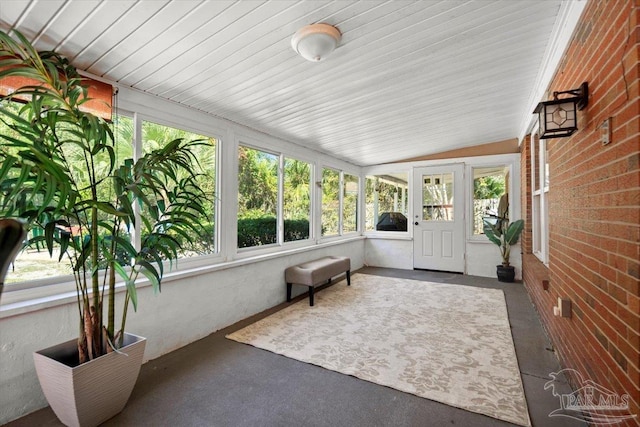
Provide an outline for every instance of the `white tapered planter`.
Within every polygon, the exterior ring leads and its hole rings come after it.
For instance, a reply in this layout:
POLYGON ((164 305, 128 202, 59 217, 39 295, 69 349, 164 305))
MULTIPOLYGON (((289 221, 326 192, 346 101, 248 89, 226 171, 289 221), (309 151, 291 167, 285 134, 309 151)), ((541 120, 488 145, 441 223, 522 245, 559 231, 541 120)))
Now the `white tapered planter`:
POLYGON ((34 353, 34 361, 41 387, 49 404, 61 422, 68 426, 78 426, 85 427, 96 426, 114 416, 123 410, 135 385, 143 359, 146 339, 132 334, 125 334, 124 346, 116 352, 110 353, 78 366, 68 366, 77 363, 77 340, 72 340, 34 353))

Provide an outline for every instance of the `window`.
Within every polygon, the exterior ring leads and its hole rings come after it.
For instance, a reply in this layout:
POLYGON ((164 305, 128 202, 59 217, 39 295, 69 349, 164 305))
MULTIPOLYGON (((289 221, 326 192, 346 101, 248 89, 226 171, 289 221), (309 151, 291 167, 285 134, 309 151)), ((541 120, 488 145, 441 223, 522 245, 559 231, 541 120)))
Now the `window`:
MULTIPOLYGON (((208 198, 202 201, 206 208, 206 218, 201 218, 202 222, 206 224, 206 233, 202 235, 191 235, 187 237, 180 235, 175 236, 182 247, 180 257, 191 257, 215 253, 216 233, 215 229, 216 219, 216 202, 215 198, 216 180, 216 148, 217 142, 216 138, 206 136, 148 121, 143 121, 142 126, 142 152, 146 153, 163 147, 172 141, 179 138, 191 141, 195 140, 202 141, 201 145, 197 146, 195 156, 199 163, 199 170, 194 171, 198 176, 199 188, 207 194, 208 198)), ((164 204, 170 203, 168 198, 158 202, 164 204)), ((141 216, 149 215, 149 212, 141 211, 141 216)), ((130 126, 123 124, 122 128, 128 130, 130 126)))
POLYGON ((284 158, 284 200, 283 208, 284 230, 284 241, 286 242, 309 239, 310 234, 311 202, 311 166, 309 163, 294 159, 284 158))
POLYGON ((340 229, 340 172, 334 169, 324 168, 322 175, 322 236, 339 235, 340 229))
POLYGON ((390 174, 367 176, 365 187, 366 219, 366 231, 407 231, 408 197, 408 178, 407 173, 390 173, 390 174))
MULTIPOLYGON (((72 274, 70 260, 63 256, 60 260, 60 246, 54 242, 51 255, 44 242, 44 227, 34 223, 28 234, 28 239, 32 239, 33 243, 21 251, 14 262, 6 278, 6 283, 32 282, 36 280, 51 279, 72 274)), ((121 115, 113 116, 114 146, 116 164, 120 164, 126 159, 133 158, 133 120, 129 117, 121 115)), ((82 182, 83 167, 76 168, 75 165, 82 165, 83 154, 71 148, 65 147, 65 155, 69 169, 73 175, 77 177, 78 182, 82 182)), ((57 227, 53 235, 68 232, 80 239, 79 227, 73 223, 68 227, 57 227)), ((108 164, 108 159, 94 159, 97 167, 108 164)), ((0 124, 0 132, 12 132, 4 124, 0 124)), ((106 183, 98 190, 106 192, 110 190, 110 186, 106 183)), ((20 104, 14 103, 15 111, 19 111, 20 104)), ((130 239, 131 234, 129 229, 128 235, 130 239)))
POLYGON ((322 174, 322 199, 321 232, 321 236, 337 236, 358 231, 359 177, 342 171, 329 168, 324 168, 322 174))
POLYGON ((343 176, 344 177, 343 181, 342 228, 342 233, 357 232, 357 222, 359 183, 359 177, 345 173, 343 176))
POLYGON ((509 167, 505 165, 501 165, 493 167, 473 167, 473 224, 472 235, 479 235, 483 234, 484 220, 488 220, 494 222, 499 218, 508 218, 508 197, 507 186, 509 171, 509 167))
POLYGON ((312 168, 310 163, 276 154, 240 145, 239 149, 238 192, 238 231, 237 240, 238 248, 249 248, 310 239, 311 200, 311 176, 312 168))
POLYGON ((247 147, 239 146, 238 193, 238 231, 237 240, 238 248, 244 248, 278 243, 278 184, 279 156, 274 154, 247 147))
POLYGON ((548 211, 549 171, 548 156, 546 140, 540 139, 536 130, 531 136, 531 184, 533 188, 532 195, 532 251, 543 263, 548 264, 549 234, 548 229, 548 211))
MULTIPOLYGON (((215 227, 216 205, 214 196, 216 184, 216 139, 152 122, 146 121, 141 123, 142 139, 140 148, 143 154, 162 147, 177 138, 192 140, 200 140, 204 143, 197 148, 198 152, 193 154, 199 161, 199 169, 195 171, 199 176, 199 187, 212 197, 201 202, 208 207, 206 217, 200 222, 207 223, 208 232, 203 235, 184 236, 179 234, 173 236, 179 241, 182 248, 180 257, 191 257, 215 252, 215 227)), ((69 261, 63 257, 59 263, 59 248, 54 245, 52 257, 44 245, 44 230, 36 224, 29 232, 29 237, 37 240, 21 253, 15 263, 14 272, 8 278, 7 282, 20 282, 38 279, 48 279, 71 274, 69 261)), ((113 117, 115 165, 121 164, 126 160, 134 158, 135 121, 129 116, 118 114, 113 117)), ((142 239, 148 230, 145 226, 145 220, 153 215, 148 208, 139 212, 138 231, 132 226, 122 231, 121 237, 130 240, 134 246, 140 245, 135 240, 136 233, 140 234, 142 239)), ((72 148, 65 148, 65 154, 71 173, 77 176, 77 181, 82 182, 84 167, 75 168, 76 164, 83 165, 81 154, 72 148)), ((72 223, 66 229, 60 228, 55 233, 80 233, 79 227, 72 223)), ((156 206, 170 206, 170 194, 163 200, 156 200, 156 206)), ((100 159, 93 157, 96 167, 109 164, 108 158, 100 159)), ((110 181, 105 181, 98 191, 108 192, 112 190, 110 181)), ((124 258, 120 260, 124 266, 128 261, 124 258)))

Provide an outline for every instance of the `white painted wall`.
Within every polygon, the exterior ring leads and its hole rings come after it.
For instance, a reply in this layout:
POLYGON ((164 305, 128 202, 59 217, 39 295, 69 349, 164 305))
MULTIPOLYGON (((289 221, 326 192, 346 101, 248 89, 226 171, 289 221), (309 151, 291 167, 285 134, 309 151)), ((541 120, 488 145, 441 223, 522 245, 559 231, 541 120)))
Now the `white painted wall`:
MULTIPOLYGON (((153 359, 206 336, 231 324, 277 305, 286 300, 286 287, 284 279, 284 269, 289 266, 328 255, 350 256, 352 271, 361 268, 364 263, 364 238, 342 243, 336 243, 288 255, 276 256, 264 261, 257 261, 208 273, 163 282, 161 295, 154 295, 151 287, 140 288, 138 312, 129 312, 127 331, 147 337, 145 361, 153 359)), ((75 304, 67 302, 49 307, 0 319, 0 425, 43 407, 47 404, 38 383, 32 357, 33 352, 76 337, 78 321, 75 304)), ((294 296, 306 292, 306 288, 294 285, 294 296)))
POLYGON ((365 242, 365 255, 364 259, 365 265, 379 267, 395 268, 409 270, 413 270, 413 241, 409 239, 393 239, 389 238, 381 239, 373 237, 369 237, 365 242))
MULTIPOLYGON (((466 274, 484 277, 497 277, 496 266, 502 263, 499 247, 487 240, 487 242, 473 241, 468 241, 466 245, 466 274)), ((521 280, 522 276, 522 261, 520 243, 511 247, 511 253, 510 264, 516 268, 516 280, 521 280)))
MULTIPOLYGON (((430 166, 445 165, 455 162, 465 164, 465 202, 464 206, 466 222, 465 228, 465 274, 486 277, 496 277, 496 265, 501 263, 499 248, 482 235, 478 236, 471 236, 471 230, 473 182, 473 168, 501 165, 506 165, 510 167, 510 174, 508 186, 510 190, 510 217, 514 219, 521 219, 520 192, 520 154, 502 154, 504 155, 480 156, 464 158, 389 164, 369 167, 363 169, 363 175, 382 175, 388 173, 407 173, 409 178, 409 204, 410 208, 409 217, 409 230, 405 233, 399 233, 394 237, 391 233, 370 231, 366 233, 367 239, 365 246, 365 261, 366 265, 404 269, 413 269, 413 232, 412 221, 414 217, 412 200, 415 196, 412 183, 413 168, 430 166)), ((520 244, 511 248, 511 265, 516 266, 516 279, 520 281, 522 273, 521 268, 520 244)))
MULTIPOLYGON (((365 249, 364 264, 369 266, 393 268, 409 270, 413 269, 413 240, 405 240, 379 239, 368 237, 365 243, 365 249)), ((486 242, 476 241, 466 241, 466 270, 465 274, 483 277, 496 277, 496 268, 502 261, 498 247, 487 240, 486 242)), ((516 280, 522 280, 522 265, 520 253, 520 244, 512 246, 511 263, 516 269, 516 280)))

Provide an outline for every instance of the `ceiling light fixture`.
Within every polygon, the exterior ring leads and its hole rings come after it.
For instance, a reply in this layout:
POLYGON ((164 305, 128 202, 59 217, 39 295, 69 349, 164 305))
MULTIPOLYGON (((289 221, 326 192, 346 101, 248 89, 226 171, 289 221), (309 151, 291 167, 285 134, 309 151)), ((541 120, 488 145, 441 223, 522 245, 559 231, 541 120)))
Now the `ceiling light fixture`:
POLYGON ((296 32, 292 38, 291 43, 294 50, 305 59, 314 62, 322 61, 328 55, 336 48, 341 39, 341 33, 336 27, 323 23, 318 23, 305 26, 296 32))
POLYGON ((540 102, 534 111, 534 113, 539 115, 539 134, 541 139, 546 139, 571 136, 577 129, 577 110, 582 110, 588 105, 588 83, 584 82, 578 89, 554 92, 553 95, 554 99, 550 101, 540 102), (566 94, 573 95, 573 97, 559 99, 560 94, 566 94))

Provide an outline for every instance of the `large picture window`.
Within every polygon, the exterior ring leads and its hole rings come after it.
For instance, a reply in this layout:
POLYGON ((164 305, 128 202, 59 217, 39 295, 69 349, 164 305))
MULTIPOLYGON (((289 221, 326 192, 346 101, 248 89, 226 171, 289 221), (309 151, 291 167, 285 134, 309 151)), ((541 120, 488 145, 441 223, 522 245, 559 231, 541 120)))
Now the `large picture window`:
MULTIPOLYGON (((37 224, 33 224, 27 237, 35 242, 22 250, 14 261, 12 268, 6 278, 6 283, 30 282, 51 279, 72 274, 70 259, 64 256, 60 259, 60 248, 54 239, 51 255, 44 242, 44 229, 37 224)), ((117 114, 113 118, 114 146, 115 161, 118 165, 125 160, 133 157, 133 118, 117 114)), ((82 180, 81 174, 84 167, 75 168, 78 165, 82 165, 82 153, 69 149, 65 154, 71 174, 78 177, 78 181, 82 180)), ((61 233, 69 233, 76 238, 80 238, 80 231, 77 224, 70 224, 69 227, 57 227, 54 232, 54 237, 61 233)), ((0 123, 0 132, 10 134, 11 132, 5 123, 0 123)), ((111 191, 110 186, 106 183, 98 189, 105 192, 111 191)), ((12 103, 16 113, 20 110, 20 104, 12 103)), ((95 159, 98 168, 101 164, 107 159, 95 159)), ((129 239, 133 230, 129 230, 128 235, 129 239)))

